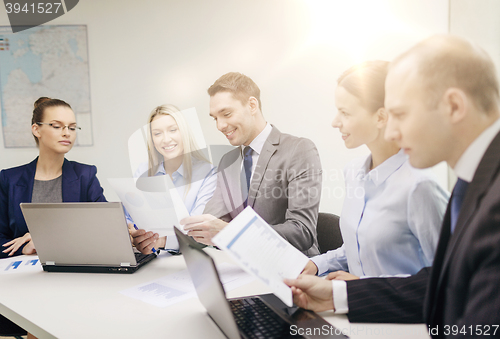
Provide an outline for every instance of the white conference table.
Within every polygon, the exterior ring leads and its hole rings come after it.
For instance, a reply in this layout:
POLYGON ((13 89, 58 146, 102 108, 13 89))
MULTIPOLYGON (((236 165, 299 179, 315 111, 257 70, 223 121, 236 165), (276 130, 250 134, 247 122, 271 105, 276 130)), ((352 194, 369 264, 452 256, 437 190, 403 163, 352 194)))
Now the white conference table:
MULTIPOLYGON (((163 254, 133 274, 95 274, 73 273, 51 273, 40 271, 23 272, 0 275, 0 313, 24 328, 39 338, 153 338, 225 338, 207 314, 197 297, 163 308, 157 307, 121 294, 120 291, 157 279, 166 275, 186 269, 183 256, 171 256, 163 254)), ((320 314, 329 322, 352 338, 429 338, 425 324, 410 325, 404 324, 376 324, 350 323, 345 315, 335 315, 331 312, 324 312, 320 314)), ((255 294, 268 293, 268 288, 257 280, 227 293, 229 298, 255 294)), ((206 249, 217 263, 231 261, 223 252, 212 249, 206 249)))

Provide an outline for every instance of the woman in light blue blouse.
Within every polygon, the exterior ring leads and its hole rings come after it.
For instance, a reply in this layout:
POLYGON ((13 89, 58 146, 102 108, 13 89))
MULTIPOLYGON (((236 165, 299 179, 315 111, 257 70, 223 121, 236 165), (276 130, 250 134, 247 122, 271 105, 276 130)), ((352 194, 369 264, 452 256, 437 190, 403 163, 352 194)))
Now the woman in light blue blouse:
POLYGON ((418 170, 411 167, 405 154, 395 143, 383 139, 388 116, 384 109, 384 85, 389 63, 384 61, 369 61, 351 68, 340 76, 335 94, 335 100, 338 112, 331 125, 339 130, 348 149, 366 145, 372 154, 355 160, 347 165, 344 172, 346 187, 346 194, 340 220, 340 226, 344 243, 340 248, 312 258, 303 273, 320 274, 330 271, 329 279, 349 280, 364 276, 405 275, 415 274, 423 267, 432 265, 442 222, 449 196, 438 184, 431 170, 418 170))
MULTIPOLYGON (((201 215, 207 202, 213 195, 216 185, 216 169, 202 154, 182 113, 175 106, 166 104, 156 107, 150 114, 148 120, 148 164, 139 167, 134 175, 135 177, 144 176, 169 175, 183 200, 190 215, 201 215)), ((157 234, 140 230, 136 231, 130 230, 134 243, 139 250, 144 253, 151 253, 152 249, 164 248, 171 250, 179 249, 175 236, 159 238, 157 234)))

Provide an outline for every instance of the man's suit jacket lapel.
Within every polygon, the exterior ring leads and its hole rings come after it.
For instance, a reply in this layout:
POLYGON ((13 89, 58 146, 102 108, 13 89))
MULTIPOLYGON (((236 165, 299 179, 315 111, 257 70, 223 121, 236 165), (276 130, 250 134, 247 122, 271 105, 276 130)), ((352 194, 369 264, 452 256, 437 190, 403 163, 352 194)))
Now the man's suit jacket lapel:
POLYGON ((448 248, 444 260, 443 265, 444 269, 449 263, 465 230, 469 224, 469 222, 474 213, 477 209, 483 197, 487 191, 498 172, 500 167, 500 132, 494 139, 488 148, 479 165, 472 181, 468 186, 457 221, 454 233, 450 238, 448 248))
POLYGON ((256 197, 265 174, 269 161, 276 151, 278 144, 279 146, 281 132, 277 128, 273 126, 271 132, 269 136, 266 140, 259 156, 257 164, 254 171, 248 195, 248 206, 253 207, 255 202, 256 197))
POLYGON ((62 171, 62 202, 77 202, 81 201, 80 198, 80 181, 74 169, 73 164, 65 159, 64 160, 62 171))
POLYGON ((16 185, 16 190, 15 195, 19 198, 14 201, 25 202, 31 202, 32 198, 32 194, 37 163, 38 157, 30 163, 25 167, 23 172, 20 177, 16 185))
POLYGON ((448 267, 467 227, 471 218, 476 210, 499 170, 500 166, 500 132, 491 143, 480 162, 473 179, 469 184, 462 204, 453 235, 450 235, 451 220, 450 213, 450 203, 448 207, 443 223, 440 239, 431 273, 425 305, 426 317, 427 321, 433 320, 439 302, 436 300, 443 283, 446 277, 448 267))

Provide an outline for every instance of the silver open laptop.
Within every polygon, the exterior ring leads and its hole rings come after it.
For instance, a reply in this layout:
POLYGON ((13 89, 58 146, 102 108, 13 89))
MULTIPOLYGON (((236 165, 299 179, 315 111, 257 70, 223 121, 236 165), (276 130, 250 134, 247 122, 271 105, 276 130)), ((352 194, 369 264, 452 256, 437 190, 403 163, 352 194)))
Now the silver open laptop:
POLYGON ((240 338, 278 339, 285 338, 348 338, 338 329, 334 327, 314 312, 296 307, 288 307, 273 294, 256 295, 240 298, 226 299, 225 292, 213 260, 203 249, 204 246, 198 243, 175 228, 175 232, 179 242, 180 248, 200 301, 205 307, 209 316, 221 330, 227 338, 233 339, 240 338))
POLYGON ((145 256, 139 253, 134 253, 122 205, 120 202, 98 202, 94 203, 21 203, 20 206, 44 271, 55 272, 123 273, 132 273, 146 263, 155 258, 155 253, 145 256))

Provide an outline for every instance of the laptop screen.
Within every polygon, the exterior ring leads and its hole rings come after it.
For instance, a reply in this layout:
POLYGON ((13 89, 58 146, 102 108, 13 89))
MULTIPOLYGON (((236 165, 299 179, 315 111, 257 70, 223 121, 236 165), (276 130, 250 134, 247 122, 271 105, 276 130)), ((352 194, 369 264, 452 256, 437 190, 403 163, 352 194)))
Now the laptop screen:
POLYGON ((226 298, 225 293, 212 258, 201 249, 205 246, 198 243, 175 228, 175 232, 179 241, 180 249, 183 255, 195 288, 201 302, 207 310, 208 314, 228 338, 241 338, 228 302, 226 298))
POLYGON ((122 206, 120 202, 97 202, 95 203, 22 203, 21 208, 29 230, 36 247, 41 263, 53 262, 57 265, 90 266, 113 266, 120 267, 122 263, 128 263, 132 266, 137 266, 122 206))

